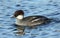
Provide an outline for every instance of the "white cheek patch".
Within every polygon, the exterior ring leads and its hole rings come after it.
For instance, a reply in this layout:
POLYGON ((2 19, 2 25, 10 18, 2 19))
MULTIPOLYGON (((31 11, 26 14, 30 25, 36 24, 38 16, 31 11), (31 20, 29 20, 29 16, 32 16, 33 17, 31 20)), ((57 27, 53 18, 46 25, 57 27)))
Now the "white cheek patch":
POLYGON ((19 15, 15 18, 19 19, 23 19, 23 15, 19 15))

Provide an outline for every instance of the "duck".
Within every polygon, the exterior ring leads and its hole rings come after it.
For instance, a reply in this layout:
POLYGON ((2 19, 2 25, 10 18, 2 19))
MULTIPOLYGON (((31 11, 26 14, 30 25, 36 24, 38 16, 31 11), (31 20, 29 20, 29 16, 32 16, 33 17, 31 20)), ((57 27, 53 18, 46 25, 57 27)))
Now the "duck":
POLYGON ((18 10, 14 12, 13 17, 16 19, 15 24, 19 26, 35 26, 40 25, 45 23, 49 23, 47 22, 50 21, 50 19, 44 16, 38 15, 36 15, 24 17, 24 13, 25 14, 23 10, 18 10))

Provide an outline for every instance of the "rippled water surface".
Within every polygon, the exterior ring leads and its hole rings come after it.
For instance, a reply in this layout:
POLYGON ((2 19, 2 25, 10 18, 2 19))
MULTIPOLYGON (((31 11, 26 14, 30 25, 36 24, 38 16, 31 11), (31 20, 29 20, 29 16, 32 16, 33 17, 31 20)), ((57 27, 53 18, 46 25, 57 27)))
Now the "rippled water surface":
POLYGON ((60 38, 60 0, 0 0, 0 38, 60 38), (14 32, 17 32, 18 31, 16 26, 14 24, 15 20, 16 19, 12 18, 11 17, 16 10, 19 10, 20 9, 24 10, 25 14, 25 16, 36 15, 40 15, 45 16, 49 18, 53 18, 54 19, 51 23, 47 24, 45 24, 42 26, 38 26, 34 29, 29 29, 25 28, 24 33, 25 31, 25 35, 19 35, 14 32))

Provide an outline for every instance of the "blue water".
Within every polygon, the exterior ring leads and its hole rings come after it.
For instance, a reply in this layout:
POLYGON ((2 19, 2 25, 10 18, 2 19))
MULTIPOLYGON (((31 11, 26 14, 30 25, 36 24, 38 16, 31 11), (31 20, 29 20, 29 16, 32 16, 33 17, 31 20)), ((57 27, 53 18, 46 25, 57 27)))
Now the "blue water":
POLYGON ((60 0, 0 0, 0 38, 60 38, 60 0), (42 27, 40 24, 40 26, 34 29, 27 29, 26 27, 24 33, 25 31, 25 35, 19 35, 15 33, 15 32, 19 31, 16 29, 18 28, 14 26, 15 19, 13 18, 11 18, 11 17, 16 10, 20 10, 20 9, 24 10, 25 14, 25 16, 36 15, 40 15, 45 16, 49 18, 52 18, 57 21, 52 21, 52 22, 48 24, 44 24, 42 27))

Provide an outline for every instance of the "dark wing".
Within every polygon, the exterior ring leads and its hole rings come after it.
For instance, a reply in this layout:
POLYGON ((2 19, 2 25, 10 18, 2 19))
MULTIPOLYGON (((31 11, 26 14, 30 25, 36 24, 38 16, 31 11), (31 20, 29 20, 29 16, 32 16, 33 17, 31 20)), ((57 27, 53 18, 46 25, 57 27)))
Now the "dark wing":
POLYGON ((38 25, 43 23, 49 18, 47 18, 43 16, 30 16, 23 19, 28 22, 30 23, 28 24, 34 25, 38 25))
POLYGON ((22 19, 26 21, 30 21, 40 18, 45 18, 47 17, 39 16, 29 16, 22 19))

